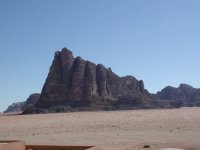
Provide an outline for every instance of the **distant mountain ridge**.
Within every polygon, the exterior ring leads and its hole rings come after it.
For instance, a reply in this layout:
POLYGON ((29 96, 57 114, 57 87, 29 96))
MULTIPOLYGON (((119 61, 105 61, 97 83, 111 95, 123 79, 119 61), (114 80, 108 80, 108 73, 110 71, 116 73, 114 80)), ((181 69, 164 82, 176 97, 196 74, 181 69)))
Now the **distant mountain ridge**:
POLYGON ((200 89, 196 88, 193 87, 187 84, 183 84, 183 83, 177 88, 170 86, 168 86, 163 89, 155 95, 158 98, 165 101, 169 101, 173 106, 173 104, 181 107, 184 106, 200 106, 200 89))
POLYGON ((12 105, 8 106, 8 108, 3 112, 5 113, 20 112, 21 112, 29 108, 34 106, 39 99, 40 95, 41 94, 35 93, 33 94, 32 94, 28 97, 26 101, 13 103, 12 105))
POLYGON ((17 102, 10 105, 8 107, 4 112, 4 113, 8 113, 21 112, 22 110, 22 108, 25 103, 25 101, 23 102, 17 102))
POLYGON ((132 76, 119 77, 109 68, 104 67, 102 64, 98 64, 85 60, 80 57, 75 58, 70 50, 66 48, 64 48, 60 51, 55 52, 54 58, 47 77, 41 92, 41 94, 31 95, 26 102, 18 103, 11 105, 8 111, 22 110, 24 114, 37 113, 41 113, 74 111, 78 111, 115 110, 149 108, 173 108, 187 106, 200 106, 200 89, 195 88, 187 84, 182 84, 177 88, 170 86, 166 87, 156 94, 149 93, 145 88, 142 80, 138 80, 132 76))

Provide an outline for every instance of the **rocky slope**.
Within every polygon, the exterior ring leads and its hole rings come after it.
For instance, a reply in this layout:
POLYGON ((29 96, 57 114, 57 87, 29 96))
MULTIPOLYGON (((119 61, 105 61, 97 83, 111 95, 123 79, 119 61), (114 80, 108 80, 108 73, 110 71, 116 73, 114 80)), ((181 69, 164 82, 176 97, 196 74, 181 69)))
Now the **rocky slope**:
POLYGON ((200 106, 200 89, 195 88, 187 84, 179 84, 181 85, 177 88, 169 86, 166 87, 155 95, 158 98, 165 101, 169 101, 169 103, 173 106, 179 107, 186 106, 200 106))
POLYGON ((94 109, 119 109, 123 107, 144 107, 144 105, 151 107, 153 103, 164 103, 160 102, 154 101, 148 91, 144 89, 144 84, 142 80, 138 81, 135 77, 131 76, 120 77, 112 72, 111 68, 107 68, 100 64, 97 65, 92 62, 83 60, 81 57, 74 58, 72 52, 66 48, 63 48, 62 51, 57 51, 55 54, 54 59, 52 64, 47 78, 42 90, 40 98, 34 108, 28 109, 23 113, 36 113, 42 111, 48 111, 52 109, 53 112, 58 111, 64 111, 70 109, 87 109, 85 110, 94 109))
POLYGON ((8 107, 4 112, 4 113, 19 112, 23 111, 29 108, 34 106, 39 99, 40 95, 41 94, 34 93, 36 94, 31 94, 26 101, 14 103, 12 105, 8 106, 8 107))

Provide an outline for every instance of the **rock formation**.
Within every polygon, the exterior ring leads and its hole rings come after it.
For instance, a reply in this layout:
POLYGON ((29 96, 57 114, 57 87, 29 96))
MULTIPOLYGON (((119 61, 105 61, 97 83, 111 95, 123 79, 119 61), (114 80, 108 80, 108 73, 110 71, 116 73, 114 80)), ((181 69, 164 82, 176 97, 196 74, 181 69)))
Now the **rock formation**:
POLYGON ((8 107, 4 112, 4 113, 8 113, 21 112, 22 110, 22 108, 25 103, 26 102, 16 102, 18 103, 14 103, 8 106, 8 107))
POLYGON ((41 94, 34 93, 36 94, 31 94, 26 101, 14 103, 12 105, 8 106, 8 107, 4 112, 4 113, 19 112, 23 111, 29 108, 34 106, 39 99, 40 95, 41 94))
POLYGON ((40 94, 36 93, 32 94, 27 98, 27 99, 22 107, 22 111, 23 111, 29 108, 34 106, 36 104, 40 97, 40 94))
POLYGON ((179 84, 181 85, 177 88, 169 86, 166 87, 162 90, 156 94, 156 97, 162 100, 168 101, 173 105, 177 107, 188 106, 200 106, 200 89, 194 88, 191 86, 187 84, 179 84))
MULTIPOLYGON (((151 101, 152 99, 149 93, 144 88, 144 84, 142 80, 138 81, 137 79, 132 76, 120 77, 114 73, 112 71, 110 68, 106 68, 100 64, 97 65, 89 61, 85 61, 80 57, 74 58, 72 52, 66 48, 63 48, 62 51, 57 51, 55 54, 54 59, 52 64, 47 78, 42 90, 40 98, 36 104, 35 109, 37 108, 48 109, 52 107, 59 106, 69 106, 75 108, 85 106, 90 107, 94 104, 100 104, 105 105, 109 104, 127 103, 127 101, 133 105, 139 104, 145 101, 151 101)), ((29 110, 25 111, 29 113, 29 110)))
POLYGON ((74 58, 72 52, 66 48, 63 48, 62 51, 58 51, 56 52, 41 94, 33 94, 28 98, 26 102, 14 103, 4 112, 23 111, 23 114, 32 113, 64 112, 67 111, 96 110, 112 110, 127 109, 150 108, 170 108, 186 106, 200 106, 200 89, 193 88, 192 86, 186 84, 182 84, 177 88, 168 86, 156 94, 151 94, 144 88, 144 84, 142 80, 138 81, 135 77, 131 76, 120 77, 114 73, 111 69, 99 64, 84 60, 80 57, 74 58))

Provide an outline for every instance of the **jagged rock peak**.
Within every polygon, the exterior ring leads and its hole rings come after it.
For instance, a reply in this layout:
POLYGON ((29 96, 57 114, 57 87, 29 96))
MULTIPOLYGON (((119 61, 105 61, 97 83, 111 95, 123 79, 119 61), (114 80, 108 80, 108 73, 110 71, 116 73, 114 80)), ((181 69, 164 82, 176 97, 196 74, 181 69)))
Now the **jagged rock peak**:
POLYGON ((91 103, 97 103, 106 102, 114 100, 116 101, 123 98, 127 98, 133 101, 138 100, 149 99, 148 92, 145 92, 143 80, 139 81, 133 76, 120 77, 112 72, 111 68, 107 68, 101 64, 96 65, 95 63, 85 60, 80 57, 74 58, 72 52, 68 48, 64 48, 60 51, 57 51, 56 53, 47 78, 42 90, 40 98, 35 107, 48 108, 53 106, 67 106, 76 107, 88 105, 91 103))
POLYGON ((73 55, 72 51, 65 47, 64 48, 63 47, 61 51, 57 51, 56 50, 55 55, 58 55, 62 53, 68 54, 66 56, 70 55, 69 56, 71 55, 72 57, 73 55))
POLYGON ((182 82, 179 86, 179 88, 183 88, 181 89, 185 88, 183 89, 187 88, 190 89, 195 87, 192 87, 191 85, 183 83, 182 82))

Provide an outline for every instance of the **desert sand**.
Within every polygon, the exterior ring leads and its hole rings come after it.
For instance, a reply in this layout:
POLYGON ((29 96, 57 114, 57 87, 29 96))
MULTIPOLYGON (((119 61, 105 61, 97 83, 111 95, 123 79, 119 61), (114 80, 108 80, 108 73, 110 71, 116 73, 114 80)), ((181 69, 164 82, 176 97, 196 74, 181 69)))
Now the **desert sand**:
POLYGON ((179 109, 165 109, 143 110, 118 111, 82 112, 61 113, 53 114, 25 115, 0 116, 0 140, 22 140, 29 144, 71 145, 75 145, 95 146, 92 150, 101 150, 105 149, 120 150, 141 150, 145 149, 150 150, 158 150, 163 149, 169 150, 173 148, 188 150, 200 150, 200 108, 181 108, 179 109), (146 145, 151 147, 149 148, 142 148, 146 145))

